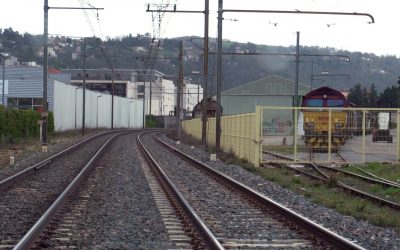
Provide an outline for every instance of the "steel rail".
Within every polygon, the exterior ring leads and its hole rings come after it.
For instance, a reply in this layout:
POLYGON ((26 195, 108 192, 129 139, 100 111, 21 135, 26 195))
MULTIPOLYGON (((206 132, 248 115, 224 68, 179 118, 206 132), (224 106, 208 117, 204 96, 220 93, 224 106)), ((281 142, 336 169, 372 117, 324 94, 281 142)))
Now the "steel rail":
POLYGON ((384 179, 383 180, 379 177, 360 169, 359 170, 364 172, 367 174, 371 174, 369 175, 375 177, 373 178, 367 177, 359 174, 344 170, 326 166, 322 165, 317 165, 320 167, 327 170, 337 172, 363 180, 370 183, 382 185, 386 187, 393 187, 400 188, 400 185, 389 181, 384 179))
POLYGON ((364 248, 337 234, 308 219, 276 202, 259 192, 254 190, 249 187, 218 171, 206 164, 194 158, 174 147, 162 141, 158 138, 155 139, 162 145, 196 166, 197 167, 205 171, 209 174, 225 182, 234 187, 245 195, 270 208, 277 212, 308 231, 319 238, 323 239, 338 249, 364 249, 364 248))
MULTIPOLYGON (((379 181, 385 182, 392 186, 400 188, 400 183, 399 183, 392 181, 386 179, 369 172, 361 168, 356 165, 349 163, 345 160, 343 156, 339 155, 341 157, 345 164, 346 164, 353 167, 367 175, 371 177, 371 178, 375 178, 377 180, 381 180, 379 181)), ((356 174, 352 172, 351 172, 352 174, 356 174)), ((344 169, 343 171, 345 171, 344 169)), ((347 171, 349 172, 351 171, 347 171)), ((365 177, 364 175, 363 177, 365 177)))
MULTIPOLYGON (((314 175, 314 174, 308 172, 291 166, 287 165, 284 166, 287 168, 291 169, 296 172, 304 175, 317 180, 324 182, 326 182, 326 179, 322 177, 314 175)), ((278 164, 280 165, 284 165, 285 164, 278 164)))
POLYGON ((57 211, 63 203, 75 189, 86 176, 93 167, 95 162, 103 155, 105 150, 111 143, 115 138, 129 132, 122 132, 115 135, 106 141, 103 145, 89 161, 76 177, 74 179, 52 204, 38 220, 15 246, 13 249, 17 250, 28 249, 35 241, 42 231, 48 224, 57 211))
MULTIPOLYGON (((400 204, 393 202, 365 192, 352 187, 344 183, 337 181, 336 183, 338 187, 342 188, 344 190, 361 197, 367 199, 368 199, 376 203, 398 210, 400 210, 400 204)), ((322 179, 326 182, 328 182, 329 176, 328 176, 320 170, 317 168, 322 166, 314 163, 305 163, 305 165, 309 165, 316 169, 318 173, 324 176, 323 178, 319 177, 317 177, 304 171, 299 170, 288 166, 285 164, 281 163, 281 165, 285 166, 285 167, 302 173, 312 178, 320 180, 322 179)), ((280 155, 277 154, 276 156, 282 158, 283 158, 290 160, 294 160, 289 157, 284 156, 280 155)), ((265 151, 262 152, 265 153, 275 155, 275 153, 265 151)))
POLYGON ((153 131, 147 131, 138 135, 137 140, 139 147, 142 151, 146 159, 152 167, 158 177, 167 187, 167 188, 173 192, 173 194, 184 210, 187 215, 195 226, 198 231, 203 237, 206 241, 205 244, 212 249, 224 249, 223 247, 207 226, 196 213, 194 209, 193 209, 173 183, 162 169, 161 167, 154 158, 144 145, 141 139, 141 136, 148 133, 155 132, 153 131))
POLYGON ((34 170, 37 170, 47 165, 56 159, 69 153, 75 150, 82 145, 86 144, 96 138, 105 135, 112 133, 119 132, 117 131, 108 131, 106 132, 97 134, 90 137, 71 146, 53 155, 48 158, 37 163, 19 172, 0 181, 0 188, 1 188, 7 185, 26 174, 34 170))
POLYGON ((374 173, 371 173, 353 164, 349 164, 352 166, 356 168, 362 172, 372 177, 382 181, 385 182, 386 182, 393 185, 393 186, 400 187, 400 183, 399 183, 392 181, 386 179, 373 174, 374 173))

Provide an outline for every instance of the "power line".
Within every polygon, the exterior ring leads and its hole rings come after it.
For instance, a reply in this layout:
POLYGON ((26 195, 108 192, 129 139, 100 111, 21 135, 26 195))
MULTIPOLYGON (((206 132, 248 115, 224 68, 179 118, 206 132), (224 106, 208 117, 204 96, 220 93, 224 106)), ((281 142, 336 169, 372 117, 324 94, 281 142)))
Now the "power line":
POLYGON ((85 8, 84 10, 84 5, 82 1, 83 0, 78 0, 82 8, 82 10, 88 23, 91 30, 93 34, 93 36, 96 36, 95 31, 92 24, 87 12, 85 8))

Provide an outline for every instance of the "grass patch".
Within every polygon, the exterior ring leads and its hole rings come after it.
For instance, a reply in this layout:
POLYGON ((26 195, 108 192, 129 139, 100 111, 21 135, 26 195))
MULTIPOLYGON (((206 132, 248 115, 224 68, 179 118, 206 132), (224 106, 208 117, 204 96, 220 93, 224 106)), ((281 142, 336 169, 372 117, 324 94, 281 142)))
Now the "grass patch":
MULTIPOLYGON (((385 179, 400 183, 396 180, 400 180, 400 165, 398 164, 376 163, 369 163, 365 165, 356 165, 359 167, 375 175, 385 179)), ((347 165, 344 169, 352 172, 360 174, 366 176, 366 174, 352 166, 347 165)))
MULTIPOLYGON (((253 168, 251 171, 252 172, 257 174, 270 181, 272 181, 301 195, 315 202, 335 210, 343 214, 351 216, 360 219, 368 221, 372 224, 387 227, 392 227, 399 231, 400 231, 400 214, 396 211, 392 209, 376 205, 369 201, 350 195, 348 195, 337 189, 336 185, 337 181, 335 176, 331 178, 328 183, 322 183, 302 176, 298 176, 293 172, 281 167, 268 168, 253 168)), ((388 192, 395 192, 388 189, 388 192)))

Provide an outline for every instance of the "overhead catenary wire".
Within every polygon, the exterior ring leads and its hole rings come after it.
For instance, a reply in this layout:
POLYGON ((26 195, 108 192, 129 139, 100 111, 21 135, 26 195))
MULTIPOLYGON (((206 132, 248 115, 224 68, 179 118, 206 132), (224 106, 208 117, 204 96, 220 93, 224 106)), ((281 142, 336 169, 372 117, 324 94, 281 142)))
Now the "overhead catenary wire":
MULTIPOLYGON (((86 10, 87 9, 82 9, 83 12, 88 23, 91 30, 93 34, 93 36, 96 36, 96 33, 94 29, 89 16, 86 10)), ((82 0, 78 0, 78 1, 82 8, 84 8, 84 5, 82 0)))

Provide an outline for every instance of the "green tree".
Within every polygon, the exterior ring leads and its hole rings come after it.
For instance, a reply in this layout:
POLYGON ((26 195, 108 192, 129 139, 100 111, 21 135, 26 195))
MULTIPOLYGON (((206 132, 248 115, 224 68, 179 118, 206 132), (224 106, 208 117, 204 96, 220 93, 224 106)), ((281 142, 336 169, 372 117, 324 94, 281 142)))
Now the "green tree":
POLYGON ((380 96, 380 100, 379 102, 381 107, 400 107, 400 101, 399 103, 400 95, 400 91, 399 86, 390 86, 392 87, 387 87, 380 96))
POLYGON ((374 83, 372 83, 370 89, 370 90, 368 94, 368 107, 377 107, 378 105, 378 100, 379 98, 376 87, 375 87, 374 83))
POLYGON ((355 104, 357 106, 361 106, 362 102, 363 102, 362 91, 361 85, 362 84, 358 83, 355 85, 349 90, 349 94, 348 98, 350 102, 355 104))

